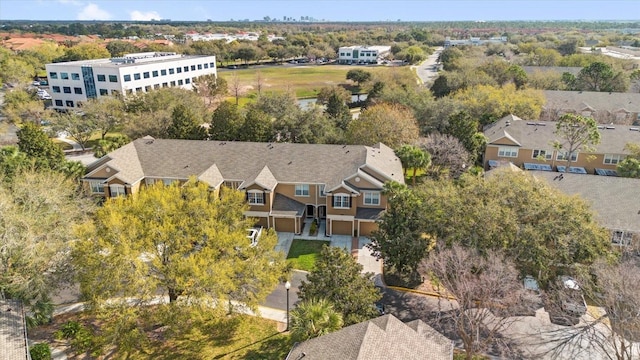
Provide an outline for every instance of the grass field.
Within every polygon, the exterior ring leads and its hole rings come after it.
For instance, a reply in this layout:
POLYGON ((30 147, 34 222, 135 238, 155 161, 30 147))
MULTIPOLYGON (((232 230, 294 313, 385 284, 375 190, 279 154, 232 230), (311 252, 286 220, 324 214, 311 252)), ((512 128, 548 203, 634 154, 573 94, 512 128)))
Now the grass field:
POLYGON ((310 271, 314 269, 316 260, 323 246, 329 246, 329 241, 313 240, 308 240, 294 239, 290 248, 287 258, 287 262, 295 269, 307 271, 310 271))
POLYGON ((324 65, 320 66, 299 66, 293 67, 289 66, 255 67, 230 71, 219 72, 219 76, 227 81, 230 91, 233 86, 235 76, 237 76, 242 92, 242 97, 255 97, 257 84, 257 73, 259 72, 262 79, 262 91, 292 91, 299 98, 308 98, 315 97, 321 88, 338 85, 353 86, 352 82, 346 79, 347 71, 355 69, 363 69, 373 74, 392 71, 411 71, 408 67, 394 68, 381 66, 377 67, 360 67, 345 65, 324 65))

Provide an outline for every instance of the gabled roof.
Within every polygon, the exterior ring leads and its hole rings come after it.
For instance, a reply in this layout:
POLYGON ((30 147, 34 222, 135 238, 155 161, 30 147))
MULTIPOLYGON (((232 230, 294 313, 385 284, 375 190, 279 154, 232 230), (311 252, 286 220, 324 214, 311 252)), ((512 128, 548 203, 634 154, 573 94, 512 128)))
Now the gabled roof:
POLYGON ((338 331, 306 341, 295 346, 288 355, 287 360, 299 359, 310 360, 320 359, 325 360, 408 360, 414 359, 449 360, 453 358, 453 342, 431 328, 420 320, 405 324, 392 315, 385 315, 368 321, 346 327, 338 331))
POLYGON ((587 175, 564 173, 562 181, 552 180, 558 176, 557 172, 535 171, 531 173, 537 178, 546 180, 548 184, 570 195, 579 195, 588 202, 596 213, 598 221, 602 226, 612 230, 622 230, 640 233, 640 179, 625 178, 609 176, 587 175))
MULTIPOLYGON (((488 145, 506 145, 499 140, 507 137, 514 140, 523 148, 529 149, 552 150, 554 141, 557 140, 562 143, 562 139, 554 134, 556 130, 556 122, 526 121, 513 116, 509 116, 499 120, 495 123, 485 127, 484 133, 488 139, 488 145)), ((601 142, 595 148, 595 153, 610 154, 626 154, 629 152, 623 148, 628 143, 640 143, 640 127, 634 126, 615 125, 613 126, 600 126, 601 142)))
POLYGON ((207 169, 197 177, 199 180, 205 182, 214 188, 218 187, 224 180, 224 179, 217 166, 214 164, 207 169))
POLYGON ((613 111, 622 108, 628 109, 629 112, 640 113, 640 93, 593 92, 587 91, 569 91, 547 90, 543 92, 546 98, 546 103, 542 108, 549 109, 565 109, 578 111, 582 111, 585 105, 596 111, 613 111))
POLYGON ((402 167, 393 150, 382 144, 371 147, 356 145, 339 145, 241 142, 156 139, 145 137, 134 141, 110 153, 93 165, 86 178, 107 166, 115 170, 116 177, 131 184, 145 177, 181 179, 187 179, 193 175, 219 183, 221 177, 225 180, 244 181, 245 185, 255 183, 268 189, 273 189, 276 183, 298 183, 325 184, 328 190, 341 185, 346 178, 357 173, 360 168, 366 168, 368 173, 382 179, 392 179, 403 183, 402 167))

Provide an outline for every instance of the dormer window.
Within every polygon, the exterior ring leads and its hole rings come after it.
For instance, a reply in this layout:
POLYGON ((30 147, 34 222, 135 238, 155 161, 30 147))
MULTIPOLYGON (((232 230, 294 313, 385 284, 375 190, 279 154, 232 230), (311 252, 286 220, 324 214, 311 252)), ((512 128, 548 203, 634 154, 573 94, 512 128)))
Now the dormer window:
POLYGON ((247 200, 250 205, 264 205, 265 201, 264 200, 264 194, 262 191, 256 190, 251 190, 247 191, 247 200))

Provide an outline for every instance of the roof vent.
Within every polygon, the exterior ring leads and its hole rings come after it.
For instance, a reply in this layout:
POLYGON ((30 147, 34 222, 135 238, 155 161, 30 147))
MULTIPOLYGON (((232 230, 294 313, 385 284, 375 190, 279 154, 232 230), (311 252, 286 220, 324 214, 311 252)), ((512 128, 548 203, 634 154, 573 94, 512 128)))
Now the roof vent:
POLYGON ((600 129, 605 129, 605 126, 601 125, 598 125, 597 128, 600 129))
POLYGON ((530 125, 536 125, 536 123, 534 122, 528 122, 525 124, 530 125))
POLYGON ((615 127, 613 126, 607 126, 604 128, 609 129, 615 129, 615 127))
POLYGON ((640 131, 640 128, 637 128, 633 127, 628 129, 631 131, 640 131))
POLYGON ((536 125, 541 126, 546 126, 546 123, 542 122, 538 122, 537 124, 536 122, 536 125))

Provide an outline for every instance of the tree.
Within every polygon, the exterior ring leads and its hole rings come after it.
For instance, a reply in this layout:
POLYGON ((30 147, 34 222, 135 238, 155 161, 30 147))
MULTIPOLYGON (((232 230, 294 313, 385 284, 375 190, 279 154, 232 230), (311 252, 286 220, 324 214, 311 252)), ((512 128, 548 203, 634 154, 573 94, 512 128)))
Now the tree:
POLYGON ((450 116, 447 127, 445 128, 444 133, 456 137, 462 144, 471 156, 471 161, 474 162, 482 156, 486 142, 483 134, 478 132, 479 126, 478 121, 472 118, 468 113, 462 111, 450 116))
POLYGON ((362 83, 364 83, 370 80, 372 76, 371 73, 364 70, 359 69, 355 69, 353 70, 349 70, 346 75, 346 80, 351 80, 355 82, 357 87, 360 87, 362 83))
POLYGON ((199 76, 193 83, 193 88, 196 93, 205 98, 207 107, 218 101, 225 96, 228 92, 228 88, 226 80, 223 78, 219 78, 212 74, 199 76))
POLYGON ((402 106, 387 104, 379 104, 369 107, 363 111, 358 118, 351 121, 348 126, 346 135, 347 141, 351 144, 371 145, 381 142, 392 148, 397 148, 404 144, 409 144, 414 142, 418 138, 419 132, 416 121, 410 110, 402 106))
POLYGON ((0 183, 0 245, 0 296, 22 300, 30 310, 36 311, 32 318, 45 322, 49 321, 51 315, 50 296, 70 281, 69 254, 70 247, 75 239, 74 228, 85 221, 93 210, 92 202, 77 191, 77 185, 60 173, 47 170, 22 169, 17 172, 9 182, 5 177, 0 183))
POLYGON ((334 121, 336 125, 344 131, 347 127, 352 118, 349 108, 347 104, 351 102, 351 94, 346 90, 340 87, 335 86, 333 87, 326 87, 321 89, 318 94, 317 102, 325 107, 326 114, 334 121))
POLYGON ((435 173, 438 176, 450 177, 457 180, 474 162, 470 154, 458 139, 450 135, 436 133, 432 133, 418 140, 417 145, 430 155, 431 159, 431 173, 435 173))
POLYGON ((96 131, 97 127, 90 119, 84 118, 84 116, 76 112, 70 111, 72 112, 58 113, 54 116, 52 126, 56 132, 63 132, 69 135, 66 135, 74 140, 85 150, 86 146, 92 135, 96 131))
POLYGON ((567 162, 565 172, 567 172, 573 161, 573 155, 577 156, 578 152, 582 151, 586 153, 593 151, 591 147, 600 143, 600 133, 597 127, 596 121, 592 118, 574 114, 565 114, 560 117, 556 123, 556 130, 553 132, 562 139, 554 141, 554 148, 558 151, 564 151, 562 156, 567 162))
POLYGON ((374 286, 370 273, 362 274, 362 265, 358 264, 352 256, 340 248, 327 246, 323 248, 313 270, 307 276, 307 280, 302 282, 299 292, 299 296, 302 301, 324 298, 332 303, 336 311, 342 314, 345 326, 365 321, 378 315, 377 311, 374 306, 375 302, 379 300, 381 296, 379 292, 374 286))
POLYGON ((585 91, 595 91, 610 92, 614 91, 619 92, 625 92, 628 87, 628 79, 623 78, 625 75, 621 72, 616 73, 610 65, 602 62, 594 62, 583 68, 579 73, 576 79, 577 83, 579 89, 585 91))
POLYGON ((223 101, 218 106, 212 115, 211 125, 209 129, 210 139, 217 140, 231 141, 239 139, 239 132, 244 120, 238 108, 238 106, 227 101, 223 101))
POLYGON ((18 141, 18 149, 33 161, 36 168, 49 169, 58 169, 64 164, 65 160, 64 154, 61 148, 52 141, 44 132, 40 126, 32 123, 25 123, 21 129, 17 131, 18 141))
POLYGON ((56 62, 69 61, 74 61, 96 59, 105 58, 109 58, 111 55, 108 50, 97 43, 89 42, 81 43, 72 47, 65 49, 65 55, 56 62))
POLYGON ((126 54, 139 52, 139 50, 133 43, 119 40, 115 40, 109 42, 106 46, 106 48, 109 52, 111 57, 121 57, 126 54))
POLYGON ((405 49, 400 53, 398 57, 399 57, 408 63, 413 65, 421 62, 427 58, 425 51, 421 47, 413 45, 415 46, 410 46, 405 49))
POLYGON ((425 152, 420 148, 416 146, 410 145, 402 145, 396 152, 396 154, 402 162, 403 166, 404 175, 406 176, 407 169, 411 168, 413 170, 412 179, 413 185, 415 185, 416 174, 418 169, 423 169, 429 166, 431 162, 431 158, 429 154, 425 152))
POLYGON ((217 299, 220 307, 228 300, 236 300, 252 308, 262 301, 275 286, 283 275, 284 265, 282 254, 274 250, 277 235, 272 231, 263 231, 257 246, 252 247, 246 236, 245 229, 251 227, 253 220, 244 216, 247 206, 242 192, 224 188, 222 196, 209 190, 209 186, 192 178, 187 183, 165 186, 160 182, 143 190, 132 196, 110 199, 97 212, 93 224, 84 228, 74 248, 73 256, 83 294, 99 312, 101 304, 127 304, 127 298, 135 299, 134 308, 156 301, 158 292, 167 294, 172 305, 180 298, 191 306, 210 304, 212 299, 217 299))
POLYGON ((0 148, 0 180, 11 182, 18 172, 22 169, 24 169, 31 165, 31 162, 24 152, 19 151, 18 147, 14 146, 4 146, 0 148))
POLYGON ((584 317, 585 323, 581 323, 577 326, 550 331, 546 334, 553 346, 549 352, 552 356, 561 353, 577 357, 584 353, 592 355, 594 350, 599 352, 604 358, 612 360, 630 360, 640 358, 640 350, 635 343, 640 339, 640 319, 637 314, 640 307, 640 270, 634 260, 625 260, 619 263, 611 263, 604 261, 600 261, 592 265, 590 274, 585 274, 579 278, 580 286, 586 297, 593 301, 594 305, 605 310, 603 313, 598 312, 588 317, 584 317), (585 348, 584 343, 591 345, 585 348))
POLYGON ((122 99, 115 97, 101 97, 97 99, 91 99, 84 103, 82 109, 85 119, 93 124, 95 128, 100 131, 101 139, 105 139, 106 134, 123 124, 123 119, 125 115, 124 110, 124 102, 122 99))
POLYGON ((198 140, 207 139, 206 129, 202 127, 202 120, 197 117, 195 113, 183 105, 177 105, 174 109, 172 115, 172 122, 167 131, 168 138, 175 139, 198 140))
POLYGON ((341 329, 343 324, 342 315, 334 309, 332 303, 322 297, 321 299, 310 299, 299 303, 291 312, 291 324, 290 328, 292 340, 296 342, 300 342, 336 331, 341 329))
POLYGON ((624 177, 636 178, 640 178, 640 143, 636 144, 632 143, 627 143, 624 148, 631 153, 625 159, 618 164, 617 169, 618 175, 624 177))
POLYGON ((113 151, 125 145, 131 141, 126 135, 117 135, 112 137, 108 137, 104 139, 99 140, 97 145, 93 149, 95 158, 100 158, 113 151))
POLYGON ((273 138, 273 123, 269 115, 254 107, 250 107, 245 116, 245 120, 240 128, 238 135, 240 141, 263 142, 271 141, 273 138))
POLYGON ((379 227, 371 236, 371 242, 367 246, 377 258, 383 259, 386 271, 397 274, 404 278, 408 276, 408 282, 417 279, 418 266, 435 244, 434 238, 424 232, 425 227, 422 221, 422 212, 426 210, 422 206, 418 195, 401 184, 391 182, 384 185, 384 193, 388 199, 387 209, 382 216, 379 227))
POLYGON ((514 321, 515 317, 508 317, 524 298, 524 289, 518 279, 518 272, 513 264, 503 253, 492 251, 483 256, 477 250, 455 245, 450 248, 441 248, 430 255, 423 265, 423 275, 435 278, 445 291, 453 296, 454 300, 447 297, 440 300, 439 306, 442 306, 436 318, 430 324, 437 329, 448 330, 456 334, 462 342, 467 360, 475 359, 475 355, 491 350, 501 352, 504 357, 511 358, 508 347, 500 348, 505 339, 499 339, 514 321), (495 314, 507 315, 498 318, 495 314))

